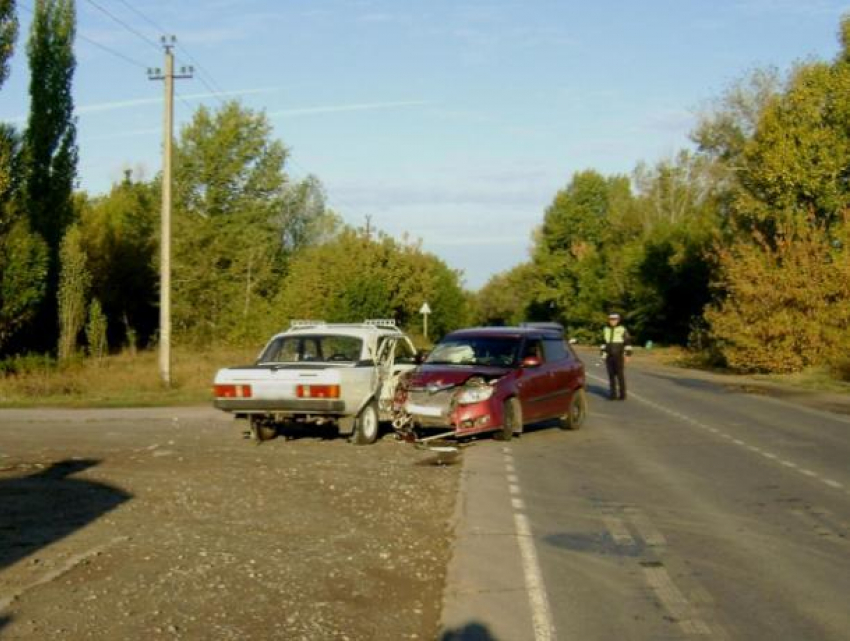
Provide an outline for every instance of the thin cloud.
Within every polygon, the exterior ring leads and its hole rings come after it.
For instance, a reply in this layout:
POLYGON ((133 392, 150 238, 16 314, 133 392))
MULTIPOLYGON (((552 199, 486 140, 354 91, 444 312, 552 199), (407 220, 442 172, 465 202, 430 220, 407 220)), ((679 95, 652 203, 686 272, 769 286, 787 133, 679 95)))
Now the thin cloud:
MULTIPOLYGON (((144 98, 90 104, 76 107, 74 114, 78 115, 138 107, 153 104, 160 104, 163 100, 161 96, 144 98)), ((260 88, 228 91, 215 93, 211 92, 179 95, 184 100, 202 100, 207 98, 272 93, 279 89, 275 87, 264 87, 260 88)), ((6 122, 23 122, 27 121, 27 116, 18 116, 6 120, 6 122)))
POLYGON ((131 130, 119 131, 107 134, 84 136, 81 138, 86 141, 109 140, 119 138, 155 135, 157 134, 161 135, 163 131, 162 127, 158 127, 156 128, 148 128, 131 130))
POLYGON ((390 102, 362 103, 339 105, 318 106, 301 108, 287 109, 270 112, 267 114, 270 118, 304 116, 332 113, 379 110, 427 105, 432 104, 430 101, 392 101, 390 102))

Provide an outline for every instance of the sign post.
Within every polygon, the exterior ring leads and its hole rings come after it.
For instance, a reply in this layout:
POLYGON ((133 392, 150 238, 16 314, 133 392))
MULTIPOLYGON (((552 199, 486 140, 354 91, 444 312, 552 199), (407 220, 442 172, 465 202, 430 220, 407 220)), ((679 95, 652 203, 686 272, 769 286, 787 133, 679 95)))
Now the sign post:
POLYGON ((431 313, 431 309, 428 303, 426 301, 420 309, 419 312, 423 317, 423 334, 426 341, 428 337, 428 317, 431 313))

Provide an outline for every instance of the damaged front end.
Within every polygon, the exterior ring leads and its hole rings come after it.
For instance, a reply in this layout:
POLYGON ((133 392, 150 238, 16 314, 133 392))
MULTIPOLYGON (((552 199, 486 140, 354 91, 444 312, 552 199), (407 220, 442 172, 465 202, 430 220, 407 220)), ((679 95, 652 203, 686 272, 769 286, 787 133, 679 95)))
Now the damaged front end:
POLYGON ((499 428, 502 422, 501 403, 495 402, 496 385, 502 376, 473 375, 461 382, 445 382, 441 380, 417 381, 414 377, 401 380, 397 388, 393 406, 393 427, 403 440, 422 443, 494 430, 499 428))

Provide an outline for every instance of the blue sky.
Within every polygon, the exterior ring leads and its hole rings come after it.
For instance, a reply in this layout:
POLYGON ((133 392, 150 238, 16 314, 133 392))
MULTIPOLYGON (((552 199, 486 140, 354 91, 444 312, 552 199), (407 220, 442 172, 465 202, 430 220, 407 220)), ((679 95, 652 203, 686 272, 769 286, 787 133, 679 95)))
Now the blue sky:
MULTIPOLYGON (((369 215, 373 225, 395 236, 408 235, 464 273, 466 286, 478 288, 492 275, 526 260, 533 231, 554 196, 576 170, 592 167, 607 173, 630 173, 639 160, 657 162, 685 146, 696 115, 730 83, 754 68, 772 65, 786 71, 798 59, 834 57, 839 19, 850 3, 830 0, 652 0, 636 1, 472 0, 78 0, 78 32, 75 98, 78 107, 81 187, 93 193, 104 192, 129 167, 150 177, 160 169, 162 84, 148 81, 145 66, 162 66, 162 52, 151 43, 161 35, 151 22, 179 37, 178 64, 200 63, 194 80, 178 81, 177 124, 187 121, 198 104, 216 105, 223 95, 268 113, 278 135, 292 151, 291 175, 317 174, 325 185, 331 205, 351 224, 362 226, 369 215), (131 27, 122 26, 98 6, 131 27)), ((12 76, 0 92, 0 119, 23 125, 27 107, 26 37, 33 0, 18 0, 22 25, 12 76)))

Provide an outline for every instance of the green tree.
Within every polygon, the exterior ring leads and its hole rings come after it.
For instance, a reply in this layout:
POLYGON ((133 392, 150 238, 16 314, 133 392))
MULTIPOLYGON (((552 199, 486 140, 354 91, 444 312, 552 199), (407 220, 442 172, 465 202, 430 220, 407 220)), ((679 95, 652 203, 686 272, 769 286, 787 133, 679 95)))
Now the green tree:
POLYGON ((473 319, 476 324, 487 325, 515 325, 526 320, 531 320, 530 313, 537 291, 539 276, 535 265, 531 263, 523 263, 507 271, 495 275, 475 294, 473 319))
POLYGON ((74 216, 72 197, 77 165, 76 124, 73 113, 72 81, 76 64, 73 49, 76 26, 75 0, 36 0, 29 41, 27 49, 30 69, 30 114, 24 137, 24 205, 33 231, 41 236, 48 245, 49 264, 46 294, 32 335, 39 348, 48 348, 55 344, 56 295, 58 284, 58 258, 60 243, 74 216))
POLYGON ((574 175, 567 187, 559 192, 546 212, 543 223, 536 236, 532 257, 541 281, 529 313, 536 318, 563 322, 572 335, 581 337, 593 332, 607 309, 614 305, 620 306, 628 295, 627 273, 619 261, 621 245, 636 232, 631 210, 633 198, 628 178, 622 176, 606 177, 594 171, 584 171, 574 175))
POLYGON ((128 342, 127 333, 131 331, 145 344, 154 334, 158 325, 158 312, 156 305, 158 287, 157 266, 157 224, 159 213, 159 196, 158 185, 144 182, 133 182, 129 173, 125 180, 113 186, 109 193, 92 201, 79 196, 80 224, 82 240, 92 278, 92 296, 98 299, 109 322, 111 344, 118 345, 128 342))
MULTIPOLYGON (((31 321, 44 294, 47 265, 47 254, 45 245, 40 238, 31 233, 26 217, 21 215, 19 203, 20 177, 20 137, 12 127, 0 123, 0 353, 7 349, 11 340, 17 332, 31 321)), ((13 52, 18 30, 14 1, 2 0, 0 4, 0 87, 5 82, 9 72, 8 62, 13 52)))
POLYGON ((89 306, 88 319, 85 329, 88 352, 89 356, 99 361, 107 354, 108 348, 107 337, 108 321, 97 298, 93 298, 89 306))
POLYGON ((0 236, 0 352, 6 349, 11 339, 34 318, 38 303, 42 300, 44 293, 48 261, 46 245, 39 237, 31 233, 25 218, 21 217, 10 224, 0 236))
POLYGON ((78 338, 86 317, 87 301, 91 283, 91 276, 87 267, 86 255, 82 247, 82 237, 79 227, 75 225, 70 228, 63 239, 60 254, 61 269, 58 295, 59 309, 59 334, 58 355, 60 360, 66 360, 76 353, 78 338))
POLYGON ((18 33, 18 23, 15 8, 15 0, 0 0, 0 86, 2 86, 9 74, 9 66, 8 62, 13 52, 18 33))
POLYGON ((284 288, 278 298, 272 318, 279 319, 269 330, 280 329, 280 322, 298 318, 318 318, 333 322, 358 322, 368 318, 392 318, 415 333, 422 321, 418 311, 426 300, 433 310, 429 323, 429 334, 433 337, 465 324, 468 319, 467 299, 460 285, 460 274, 452 270, 436 257, 423 251, 418 243, 399 242, 385 235, 369 239, 363 232, 346 229, 334 239, 305 249, 293 257, 284 288))
POLYGON ((180 335, 201 341, 242 339, 257 340, 257 328, 268 314, 268 303, 279 291, 289 255, 333 229, 333 217, 326 212, 320 186, 314 178, 294 184, 284 171, 287 152, 282 143, 272 138, 272 128, 264 114, 254 112, 230 101, 215 112, 202 107, 181 133, 175 152, 174 315, 174 328, 180 335))

